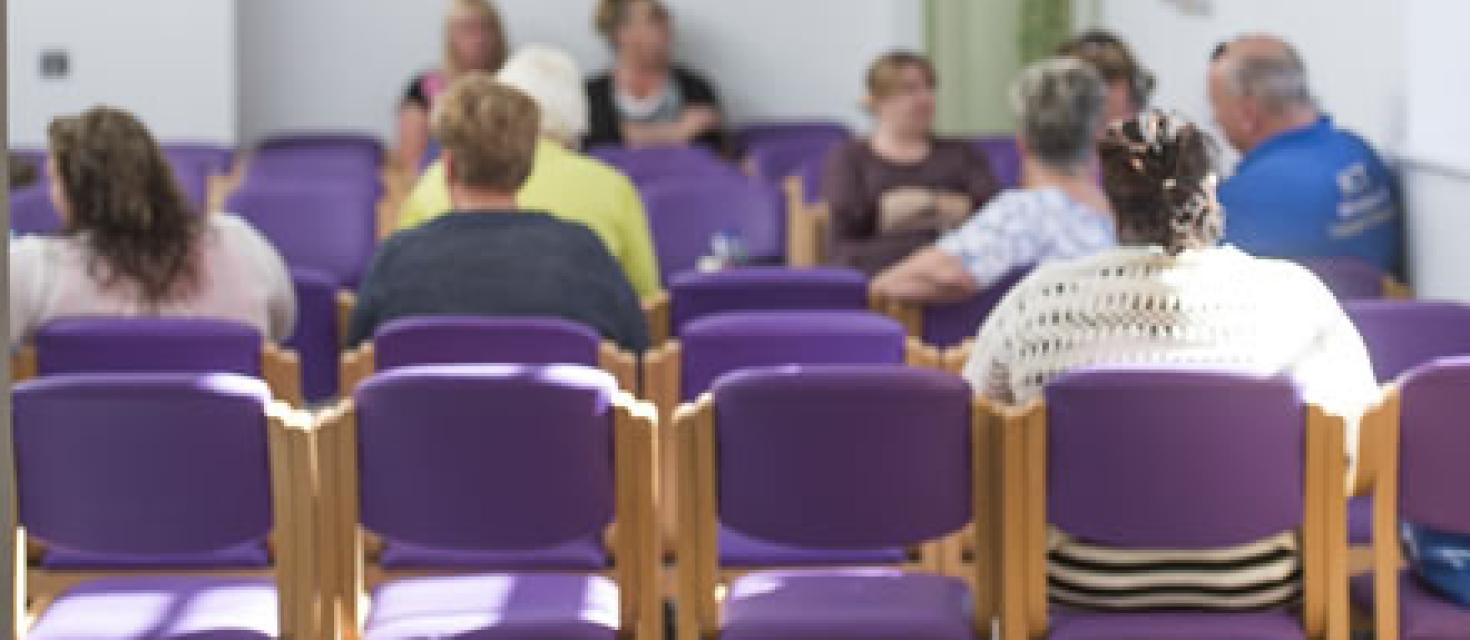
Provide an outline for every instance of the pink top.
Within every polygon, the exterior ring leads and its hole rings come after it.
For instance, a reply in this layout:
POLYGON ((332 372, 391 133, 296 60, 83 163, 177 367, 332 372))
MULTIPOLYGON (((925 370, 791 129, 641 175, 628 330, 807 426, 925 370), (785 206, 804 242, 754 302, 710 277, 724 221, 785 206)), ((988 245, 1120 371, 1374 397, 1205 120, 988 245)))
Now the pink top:
POLYGON ((294 328, 296 312, 294 290, 285 263, 273 247, 248 222, 229 214, 210 214, 201 243, 201 286, 191 298, 165 303, 160 309, 150 309, 140 302, 135 285, 125 282, 106 288, 89 274, 89 250, 78 237, 29 236, 12 240, 10 254, 10 345, 13 350, 50 320, 65 316, 92 315, 147 315, 206 316, 237 320, 259 329, 269 340, 280 341, 288 337, 294 328))

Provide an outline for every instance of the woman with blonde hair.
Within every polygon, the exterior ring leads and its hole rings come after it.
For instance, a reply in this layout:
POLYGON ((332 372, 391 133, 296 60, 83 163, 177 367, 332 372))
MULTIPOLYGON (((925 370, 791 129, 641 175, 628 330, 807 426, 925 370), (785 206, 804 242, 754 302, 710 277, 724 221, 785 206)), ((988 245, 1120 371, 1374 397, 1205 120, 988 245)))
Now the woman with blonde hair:
POLYGON ((438 97, 456 79, 466 72, 476 71, 497 72, 508 57, 508 42, 500 15, 489 0, 454 0, 446 17, 443 58, 439 69, 422 73, 411 80, 400 106, 398 123, 399 139, 398 147, 400 168, 415 174, 429 145, 429 116, 438 97))
POLYGON ((271 340, 285 340, 293 329, 296 311, 294 292, 284 261, 272 246, 245 221, 229 214, 198 215, 184 196, 163 154, 146 128, 131 113, 99 106, 76 116, 59 117, 51 123, 47 177, 64 230, 57 236, 30 236, 12 241, 10 252, 10 345, 16 347, 52 318, 83 315, 173 315, 218 317, 250 324, 271 340))

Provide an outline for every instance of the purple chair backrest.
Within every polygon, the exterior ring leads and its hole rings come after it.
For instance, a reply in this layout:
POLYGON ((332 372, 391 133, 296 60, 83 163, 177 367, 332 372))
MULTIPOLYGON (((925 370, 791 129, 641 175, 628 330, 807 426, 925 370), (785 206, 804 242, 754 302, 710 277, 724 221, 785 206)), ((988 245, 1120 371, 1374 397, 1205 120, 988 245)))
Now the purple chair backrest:
POLYGON ((1465 398, 1470 395, 1470 357, 1461 356, 1439 360, 1409 373, 1401 388, 1400 423, 1400 513, 1405 520, 1440 531, 1470 535, 1470 505, 1465 496, 1465 488, 1470 485, 1470 473, 1465 460, 1465 453, 1470 450, 1470 431, 1466 422, 1465 398))
POLYGON ((712 237, 720 233, 734 233, 742 243, 746 254, 752 261, 779 261, 784 255, 784 219, 779 192, 775 187, 737 175, 729 177, 703 177, 663 181, 646 186, 642 191, 663 281, 670 282, 676 274, 695 269, 699 258, 710 253, 712 237))
POLYGON ((337 300, 338 286, 336 279, 325 273, 305 268, 294 268, 290 270, 297 303, 297 316, 295 330, 285 344, 297 353, 300 363, 303 395, 310 402, 326 401, 337 393, 339 385, 339 366, 341 338, 339 329, 337 300))
POLYGON ((448 549, 503 550, 541 548, 599 533, 610 522, 614 511, 612 400, 617 388, 609 373, 578 365, 425 365, 399 368, 376 374, 356 390, 361 520, 366 528, 397 541, 448 549))
POLYGON ((238 322, 222 319, 195 317, 77 317, 57 319, 41 327, 34 338, 37 372, 41 376, 81 373, 175 372, 223 372, 254 376, 260 374, 263 339, 258 330, 238 322))
POLYGON ((795 140, 835 144, 851 137, 851 132, 846 126, 838 122, 822 121, 794 121, 792 122, 770 122, 746 124, 738 128, 735 135, 737 148, 747 153, 756 148, 769 143, 778 143, 795 140))
POLYGON ((960 528, 971 518, 971 394, 964 380, 943 372, 889 365, 865 366, 796 366, 748 369, 722 377, 714 384, 716 467, 720 519, 728 528, 771 541, 821 548, 869 548, 907 544, 931 539, 960 528))
POLYGON ((576 364, 596 367, 601 339, 595 331, 583 325, 560 318, 456 316, 422 316, 394 320, 380 328, 373 339, 375 364, 379 371, 411 365, 497 363, 536 364, 576 364))
POLYGON ((992 311, 1010 290, 1031 271, 1032 267, 1028 266, 1011 270, 995 283, 982 289, 978 294, 966 300, 954 303, 925 305, 922 309, 922 328, 921 339, 927 344, 942 347, 956 346, 968 339, 975 337, 979 328, 992 311))
POLYGON ((1117 547, 1188 549, 1241 545, 1298 527, 1303 520, 1305 409, 1291 381, 1216 370, 1129 367, 1081 370, 1064 374, 1046 387, 1048 519, 1060 529, 1081 538, 1117 547))
POLYGON ((1001 188, 1013 188, 1019 186, 1021 180, 1022 166, 1019 150, 1014 136, 985 136, 974 139, 973 145, 984 153, 989 160, 991 171, 1001 188))
POLYGON ((1342 257, 1314 257, 1296 258, 1292 260, 1313 272, 1339 300, 1374 299, 1384 297, 1384 272, 1372 264, 1359 258, 1344 256, 1342 257))
POLYGON ((186 165, 195 165, 205 171, 205 175, 223 175, 230 172, 234 159, 234 150, 225 147, 203 143, 174 142, 163 145, 163 149, 170 162, 175 166, 186 165))
POLYGON ((754 165, 757 177, 772 182, 779 182, 790 176, 799 175, 804 167, 813 162, 823 162, 834 146, 843 140, 813 139, 791 139, 766 142, 750 148, 746 156, 754 165))
POLYGON ((743 176, 737 168, 707 149, 696 146, 677 146, 634 149, 619 147, 599 147, 589 150, 589 154, 613 166, 628 176, 633 182, 641 187, 666 181, 702 178, 734 178, 743 176))
POLYGON ((859 310, 868 308, 867 279, 860 271, 842 268, 742 267, 713 272, 687 272, 670 279, 670 319, 674 334, 679 335, 683 326, 691 320, 711 314, 734 311, 752 311, 838 309, 859 310))
POLYGON ((261 539, 272 528, 271 499, 265 408, 270 393, 261 381, 232 374, 79 374, 24 381, 13 390, 16 479, 20 524, 39 539, 74 550, 118 554, 169 554, 214 551, 261 539))
POLYGON ((308 183, 264 181, 242 187, 228 199, 226 210, 244 217, 272 243, 292 268, 304 267, 324 272, 343 286, 355 289, 376 248, 376 197, 369 189, 334 183, 312 184, 308 183))
POLYGON ((904 363, 906 337, 902 326, 895 320, 870 311, 747 311, 715 314, 689 322, 681 336, 680 391, 682 401, 694 400, 722 375, 744 368, 784 365, 841 365, 878 364, 900 365, 904 363))
POLYGON ((1352 319, 1367 346, 1378 380, 1383 383, 1394 379, 1411 369, 1442 357, 1470 354, 1470 305, 1450 302, 1407 300, 1350 300, 1343 303, 1344 309, 1352 319))
POLYGON ((822 202, 823 196, 822 187, 826 169, 827 156, 809 158, 797 168, 796 175, 801 179, 804 203, 809 205, 822 202))
POLYGON ((50 197, 49 185, 44 177, 40 177, 37 182, 20 189, 10 190, 9 195, 10 217, 10 229, 18 235, 37 234, 52 234, 62 230, 62 221, 50 197))
POLYGON ((373 135, 339 132, 319 132, 317 133, 292 133, 275 135, 261 142, 258 146, 258 151, 276 151, 280 150, 303 151, 313 151, 322 150, 360 156, 371 161, 374 165, 381 164, 383 149, 382 143, 373 135))

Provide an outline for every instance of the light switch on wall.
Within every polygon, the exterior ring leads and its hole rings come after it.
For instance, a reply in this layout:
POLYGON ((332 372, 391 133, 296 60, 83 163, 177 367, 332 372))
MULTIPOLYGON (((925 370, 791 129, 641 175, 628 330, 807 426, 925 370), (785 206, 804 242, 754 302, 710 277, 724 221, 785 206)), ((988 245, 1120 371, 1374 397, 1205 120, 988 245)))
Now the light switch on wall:
POLYGON ((67 51, 58 49, 48 49, 42 51, 40 55, 40 74, 43 79, 57 80, 66 78, 70 72, 70 59, 67 51))

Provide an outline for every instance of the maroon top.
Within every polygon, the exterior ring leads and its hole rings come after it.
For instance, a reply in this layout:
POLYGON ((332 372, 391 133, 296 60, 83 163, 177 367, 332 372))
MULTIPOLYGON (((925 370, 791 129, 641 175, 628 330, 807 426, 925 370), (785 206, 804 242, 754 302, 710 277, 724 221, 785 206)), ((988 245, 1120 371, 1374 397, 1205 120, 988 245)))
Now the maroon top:
POLYGON ((894 208, 913 208, 913 198, 893 198, 895 191, 906 188, 969 198, 967 215, 977 210, 998 192, 999 187, 985 155, 966 141, 935 139, 928 157, 918 163, 897 163, 878 157, 866 139, 855 139, 836 148, 829 154, 822 183, 823 199, 831 208, 828 261, 834 264, 852 267, 871 275, 899 261, 918 249, 935 241, 946 227, 958 226, 962 219, 947 225, 926 211, 895 212, 894 208), (894 219, 907 219, 912 223, 893 225, 894 219))

